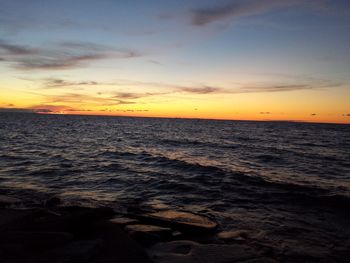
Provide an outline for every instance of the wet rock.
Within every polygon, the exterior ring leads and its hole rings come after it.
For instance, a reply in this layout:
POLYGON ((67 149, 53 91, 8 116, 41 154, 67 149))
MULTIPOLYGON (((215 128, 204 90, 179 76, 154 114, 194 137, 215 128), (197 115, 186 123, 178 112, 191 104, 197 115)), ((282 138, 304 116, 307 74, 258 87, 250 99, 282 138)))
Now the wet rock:
POLYGON ((111 223, 123 226, 128 225, 135 224, 139 223, 139 221, 135 219, 124 217, 116 217, 114 218, 113 218, 109 220, 111 223))
POLYGON ((121 230, 119 225, 111 223, 109 220, 114 214, 113 210, 109 209, 98 209, 79 207, 59 207, 58 212, 62 215, 58 216, 45 209, 30 209, 24 210, 4 209, 0 209, 0 262, 13 263, 23 263, 27 262, 44 263, 64 263, 93 262, 97 263, 116 262, 151 262, 142 248, 123 231, 121 230))
POLYGON ((172 233, 172 229, 168 228, 151 225, 143 225, 137 224, 139 225, 129 225, 125 227, 125 229, 129 234, 132 238, 141 243, 144 245, 151 245, 155 243, 165 239, 170 238, 172 233))
POLYGON ((210 263, 214 262, 216 263, 239 262, 251 259, 257 259, 261 257, 247 246, 239 245, 229 245, 207 244, 201 244, 190 241, 172 241, 174 242, 162 243, 157 244, 151 248, 149 252, 152 259, 157 263, 210 263))
POLYGON ((162 224, 167 225, 171 227, 177 228, 181 230, 193 232, 191 231, 212 231, 217 228, 217 224, 209 219, 203 216, 201 216, 187 212, 167 210, 165 211, 160 211, 146 214, 147 219, 162 224))
POLYGON ((172 233, 172 237, 177 238, 182 236, 184 234, 179 231, 173 231, 172 233))
POLYGON ((311 246, 306 244, 302 246, 296 246, 290 247, 285 251, 284 256, 288 259, 295 262, 306 262, 315 261, 319 262, 321 259, 330 258, 329 255, 328 251, 325 247, 317 246, 311 246))
POLYGON ((130 232, 140 232, 157 233, 167 233, 167 234, 171 233, 172 230, 169 228, 162 227, 151 225, 144 225, 139 224, 135 225, 131 225, 127 226, 126 227, 125 229, 130 232))
POLYGON ((227 241, 231 241, 229 240, 236 241, 241 241, 245 240, 248 236, 248 231, 240 230, 235 230, 231 231, 224 231, 217 234, 217 237, 222 240, 227 241))
POLYGON ((0 207, 6 207, 18 205, 22 203, 22 200, 21 200, 17 198, 12 197, 4 195, 0 195, 0 207))

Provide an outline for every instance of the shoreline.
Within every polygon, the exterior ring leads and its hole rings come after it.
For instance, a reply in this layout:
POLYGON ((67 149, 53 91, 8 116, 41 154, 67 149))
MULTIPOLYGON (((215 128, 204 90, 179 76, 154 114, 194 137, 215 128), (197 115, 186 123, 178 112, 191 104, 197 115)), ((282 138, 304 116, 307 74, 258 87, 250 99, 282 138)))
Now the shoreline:
MULTIPOLYGON (((305 248, 305 251, 295 251, 293 247, 285 248, 284 254, 276 254, 273 248, 263 246, 256 241, 252 241, 249 231, 237 228, 229 231, 225 231, 213 221, 205 216, 182 211, 150 210, 130 206, 127 212, 116 211, 109 207, 88 207, 80 205, 63 204, 58 197, 47 194, 41 195, 41 199, 32 195, 32 199, 19 199, 14 191, 0 190, 0 257, 6 262, 92 262, 153 262, 157 263, 242 262, 250 263, 259 262, 273 263, 278 262, 346 262, 350 255, 350 244, 343 244, 333 249, 334 253, 330 255, 324 252, 305 248)), ((306 241, 300 240, 295 240, 299 245, 306 241)))

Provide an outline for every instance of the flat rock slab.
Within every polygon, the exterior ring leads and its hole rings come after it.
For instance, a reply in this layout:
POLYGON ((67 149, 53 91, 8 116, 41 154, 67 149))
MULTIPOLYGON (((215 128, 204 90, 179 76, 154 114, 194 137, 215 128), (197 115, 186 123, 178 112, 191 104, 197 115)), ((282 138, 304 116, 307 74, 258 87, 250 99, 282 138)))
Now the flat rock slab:
POLYGON ((190 241, 172 241, 174 242, 162 243, 157 244, 150 249, 149 253, 154 262, 159 263, 223 263, 244 262, 249 260, 262 258, 259 254, 255 253, 252 249, 247 246, 241 245, 229 245, 207 244, 201 244, 190 241))
POLYGON ((125 228, 127 231, 142 232, 156 233, 165 232, 169 232, 173 231, 169 228, 162 227, 151 225, 144 225, 138 224, 136 225, 130 225, 125 228))
POLYGON ((217 228, 217 224, 209 219, 203 216, 198 215, 187 212, 167 210, 165 211, 160 211, 146 214, 146 216, 154 220, 161 221, 159 222, 167 223, 170 225, 176 225, 181 227, 181 226, 189 229, 198 230, 205 230, 203 231, 213 230, 217 228))
POLYGON ((17 198, 12 197, 4 195, 0 195, 0 207, 5 207, 9 206, 18 205, 22 203, 22 200, 21 200, 17 198))
POLYGON ((242 230, 233 230, 229 231, 224 231, 217 234, 217 237, 222 240, 228 241, 232 240, 241 241, 247 238, 248 236, 248 231, 242 230))
POLYGON ((138 220, 125 217, 116 217, 109 220, 109 221, 114 224, 120 225, 122 226, 136 224, 140 222, 138 220))
POLYGON ((129 234, 132 238, 144 245, 148 246, 160 241, 171 237, 172 233, 172 229, 170 228, 161 227, 152 225, 142 225, 138 224, 140 225, 128 225, 124 228, 129 234))

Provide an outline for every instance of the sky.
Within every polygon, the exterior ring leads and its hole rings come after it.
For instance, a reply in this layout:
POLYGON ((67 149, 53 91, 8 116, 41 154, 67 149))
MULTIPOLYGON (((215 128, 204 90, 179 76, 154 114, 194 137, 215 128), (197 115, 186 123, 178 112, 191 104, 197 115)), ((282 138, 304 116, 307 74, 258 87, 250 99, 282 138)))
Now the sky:
POLYGON ((350 0, 185 0, 68 0, 0 0, 0 111, 20 111, 53 114, 79 114, 216 119, 249 120, 269 120, 350 123, 350 0))

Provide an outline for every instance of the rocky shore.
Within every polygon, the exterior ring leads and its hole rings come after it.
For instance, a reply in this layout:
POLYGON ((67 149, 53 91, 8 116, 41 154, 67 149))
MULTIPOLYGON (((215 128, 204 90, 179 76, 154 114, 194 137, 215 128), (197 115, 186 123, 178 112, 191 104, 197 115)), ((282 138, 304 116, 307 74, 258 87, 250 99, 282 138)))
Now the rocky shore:
POLYGON ((277 262, 346 262, 349 251, 339 251, 338 258, 332 259, 312 256, 313 251, 309 251, 310 255, 286 257, 277 256, 271 251, 263 248, 259 249, 246 242, 249 234, 245 230, 220 231, 220 227, 212 220, 204 216, 183 211, 163 210, 142 210, 134 207, 129 209, 127 213, 119 213, 108 207, 88 207, 63 205, 58 197, 53 197, 30 206, 21 200, 9 195, 0 195, 0 261, 5 263, 30 262, 70 263, 77 262, 141 262, 172 263, 198 263, 215 262, 220 263, 241 262, 245 263, 262 262, 270 263, 277 262))

